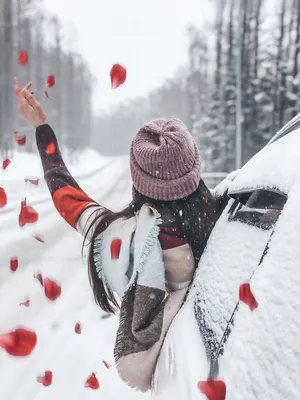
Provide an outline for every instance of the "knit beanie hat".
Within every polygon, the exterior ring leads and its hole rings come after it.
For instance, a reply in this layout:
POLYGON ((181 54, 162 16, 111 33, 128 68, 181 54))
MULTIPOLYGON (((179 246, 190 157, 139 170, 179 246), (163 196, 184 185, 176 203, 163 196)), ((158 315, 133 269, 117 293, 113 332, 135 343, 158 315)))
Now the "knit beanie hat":
POLYGON ((200 158, 197 146, 192 136, 183 122, 178 119, 156 119, 143 125, 132 141, 130 153, 130 165, 133 185, 136 190, 143 195, 151 198, 157 200, 171 201, 183 198, 193 193, 199 185, 200 179, 200 158))

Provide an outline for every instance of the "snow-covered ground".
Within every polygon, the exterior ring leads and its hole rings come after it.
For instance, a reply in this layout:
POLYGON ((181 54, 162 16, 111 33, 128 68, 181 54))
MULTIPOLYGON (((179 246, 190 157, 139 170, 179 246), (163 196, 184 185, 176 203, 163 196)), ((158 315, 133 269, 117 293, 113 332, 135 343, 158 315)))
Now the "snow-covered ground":
MULTIPOLYGON (((31 355, 25 358, 14 358, 0 348, 0 400, 50 400, 57 399, 84 400, 100 398, 105 400, 122 399, 145 400, 150 398, 150 394, 141 394, 133 391, 120 381, 114 368, 107 369, 101 360, 113 364, 112 352, 118 320, 113 316, 104 320, 102 311, 95 305, 88 280, 86 266, 81 259, 82 238, 63 221, 57 213, 42 182, 41 187, 27 186, 18 192, 8 188, 8 206, 0 211, 1 240, 0 255, 0 333, 8 332, 21 325, 36 331, 38 338, 37 346, 31 355), (18 225, 19 200, 26 195, 29 204, 33 204, 39 215, 39 221, 35 224, 21 229, 18 225), (62 295, 54 303, 45 298, 41 285, 33 276, 37 272, 56 280, 62 285, 62 295), (37 376, 42 375, 45 370, 51 370, 53 374, 53 384, 46 388, 36 381, 37 376), (101 388, 95 391, 84 387, 86 379, 95 372, 101 388), (17 256, 19 260, 19 269, 14 273, 9 270, 9 261, 11 256, 17 256), (31 236, 35 233, 43 234, 45 243, 40 243, 31 236), (77 321, 82 324, 82 335, 75 334, 74 328, 77 321), (26 298, 30 299, 30 308, 18 305, 26 298)), ((77 165, 69 168, 81 185, 89 194, 103 204, 118 209, 125 205, 130 197, 131 186, 127 160, 120 158, 115 160, 100 157, 94 153, 84 155, 77 165), (83 165, 88 161, 88 168, 83 165)), ((11 165, 0 176, 0 186, 6 187, 14 181, 21 183, 26 175, 43 177, 37 157, 25 153, 16 155, 11 165)))

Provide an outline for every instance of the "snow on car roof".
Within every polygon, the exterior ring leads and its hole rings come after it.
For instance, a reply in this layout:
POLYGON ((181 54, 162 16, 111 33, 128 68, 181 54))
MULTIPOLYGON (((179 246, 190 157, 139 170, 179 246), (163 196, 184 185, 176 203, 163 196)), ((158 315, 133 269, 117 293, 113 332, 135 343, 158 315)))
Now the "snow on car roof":
POLYGON ((286 135, 299 128, 300 126, 300 113, 299 113, 291 120, 285 125, 283 127, 269 142, 268 144, 270 144, 281 138, 286 135))
POLYGON ((293 184, 300 176, 300 126, 298 128, 279 138, 278 134, 274 137, 275 141, 271 142, 252 158, 240 171, 230 186, 229 190, 229 194, 261 188, 275 188, 287 194, 293 184))

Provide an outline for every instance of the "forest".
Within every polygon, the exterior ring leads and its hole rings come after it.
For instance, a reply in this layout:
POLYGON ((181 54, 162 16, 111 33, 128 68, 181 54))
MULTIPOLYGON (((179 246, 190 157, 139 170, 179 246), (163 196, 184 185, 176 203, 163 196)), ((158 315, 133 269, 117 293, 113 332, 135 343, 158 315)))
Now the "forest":
MULTIPOLYGON (((60 139, 60 143, 72 153, 83 146, 90 143, 92 118, 91 103, 92 99, 91 80, 91 74, 86 64, 80 55, 68 50, 64 44, 61 31, 61 22, 55 17, 47 14, 43 9, 39 0, 0 0, 0 51, 2 55, 0 60, 0 151, 4 157, 14 148, 13 131, 17 131, 23 134, 29 129, 26 123, 21 120, 17 113, 17 109, 12 87, 14 74, 18 77, 20 84, 24 85, 31 80, 33 89, 46 108, 51 123, 60 139), (46 82, 49 75, 55 76, 56 85, 49 89, 49 99, 44 93, 46 82), (28 62, 20 63, 19 56, 24 51, 28 56, 28 62), (84 137, 81 132, 85 132, 84 137)), ((26 151, 36 151, 34 135, 27 135, 26 151)))
MULTIPOLYGON (((177 117, 184 121, 196 139, 204 162, 203 167, 206 172, 229 172, 245 163, 289 120, 299 112, 300 0, 261 0, 210 0, 214 5, 214 22, 188 28, 186 34, 187 41, 186 62, 174 75, 142 98, 131 99, 116 106, 107 112, 92 116, 92 103, 91 72, 82 57, 63 44, 60 21, 55 17, 45 14, 38 0, 2 0, 0 4, 0 48, 5 57, 0 57, 0 149, 5 155, 14 147, 12 132, 16 130, 26 131, 25 124, 18 118, 12 86, 12 77, 17 74, 22 85, 34 77, 34 87, 47 109, 51 123, 60 138, 60 142, 72 153, 89 144, 105 155, 127 154, 131 140, 142 123, 153 118, 164 117, 177 117), (48 74, 55 75, 56 85, 50 89, 49 99, 43 94, 48 74), (27 66, 18 64, 18 55, 25 48, 29 56, 27 66)), ((28 135, 26 150, 35 150, 33 135, 28 135)))
POLYGON ((110 154, 122 154, 127 152, 131 138, 144 121, 159 117, 178 117, 184 121, 196 139, 205 162, 204 169, 208 172, 224 171, 228 172, 245 163, 274 135, 279 128, 299 112, 299 62, 300 40, 300 0, 221 0, 213 0, 215 7, 215 16, 214 23, 210 25, 189 27, 187 34, 188 43, 186 64, 181 67, 176 74, 145 97, 129 101, 120 105, 110 112, 99 116, 95 121, 93 134, 95 146, 101 151, 110 154), (241 143, 241 155, 237 151, 237 130, 241 143))

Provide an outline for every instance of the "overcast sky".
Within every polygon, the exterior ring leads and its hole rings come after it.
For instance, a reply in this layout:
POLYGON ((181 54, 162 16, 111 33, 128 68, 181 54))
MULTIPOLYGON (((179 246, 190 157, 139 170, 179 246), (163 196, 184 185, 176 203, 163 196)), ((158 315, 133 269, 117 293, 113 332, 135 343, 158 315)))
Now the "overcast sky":
POLYGON ((112 105, 120 102, 127 98, 144 95, 174 73, 187 60, 187 42, 186 29, 189 24, 200 26, 213 18, 212 5, 212 0, 44 0, 45 6, 60 17, 64 24, 63 34, 66 42, 72 48, 80 52, 88 63, 92 72, 97 79, 94 97, 94 110, 108 109, 112 105), (124 86, 113 92, 110 87, 109 71, 112 65, 117 62, 127 67, 128 77, 124 86))

